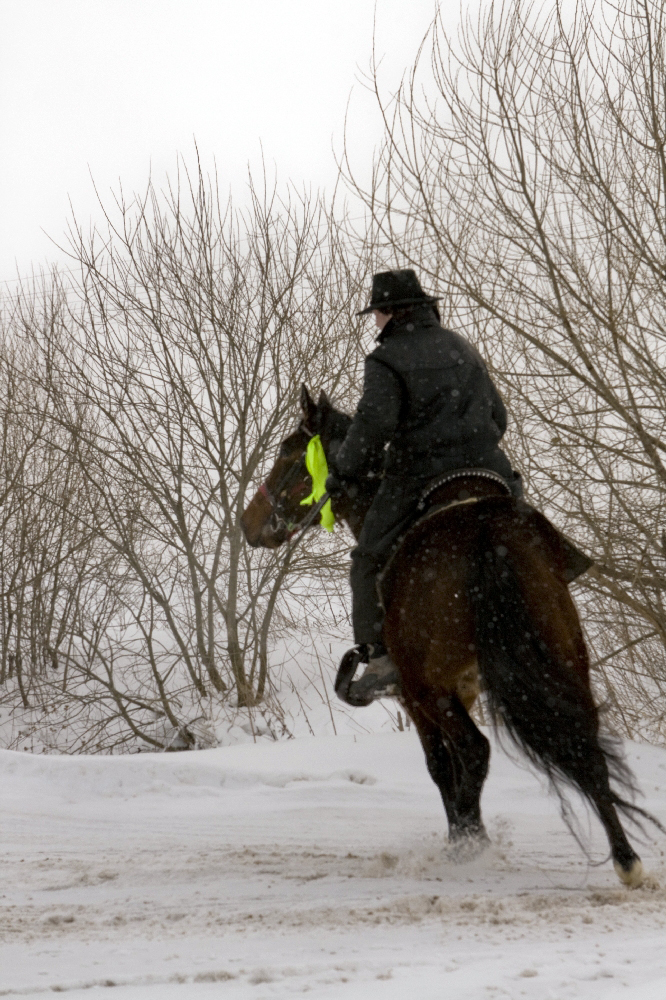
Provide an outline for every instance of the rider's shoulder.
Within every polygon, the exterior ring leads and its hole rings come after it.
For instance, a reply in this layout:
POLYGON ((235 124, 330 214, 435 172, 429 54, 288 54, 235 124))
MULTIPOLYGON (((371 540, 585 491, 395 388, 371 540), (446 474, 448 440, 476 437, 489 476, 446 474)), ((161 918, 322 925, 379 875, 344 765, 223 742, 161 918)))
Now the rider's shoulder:
POLYGON ((485 367, 479 352, 466 338, 434 321, 428 325, 403 323, 391 330, 390 336, 382 339, 368 356, 368 360, 399 367, 450 367, 464 365, 471 365, 475 367, 485 367))

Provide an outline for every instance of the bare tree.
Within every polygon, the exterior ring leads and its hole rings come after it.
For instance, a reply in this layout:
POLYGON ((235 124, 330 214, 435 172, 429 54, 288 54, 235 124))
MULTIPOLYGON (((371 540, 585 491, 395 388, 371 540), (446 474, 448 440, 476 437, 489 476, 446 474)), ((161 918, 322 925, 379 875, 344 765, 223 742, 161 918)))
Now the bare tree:
MULTIPOLYGON (((56 562, 61 576, 72 575, 72 588, 47 611, 59 632, 45 643, 63 669, 59 699, 78 711, 78 749, 106 749, 137 739, 154 746, 201 744, 196 722, 209 716, 209 698, 237 707, 256 706, 270 696, 269 654, 278 639, 307 624, 301 577, 321 592, 323 575, 344 574, 347 538, 322 542, 315 533, 285 556, 247 549, 239 518, 281 439, 296 419, 301 382, 325 389, 344 402, 357 378, 362 327, 354 313, 366 278, 364 262, 351 256, 333 214, 319 197, 250 184, 248 202, 242 211, 220 197, 215 184, 198 172, 191 178, 184 170, 174 187, 160 193, 150 185, 142 198, 118 199, 106 213, 106 232, 70 229, 70 252, 79 270, 20 292, 14 304, 11 330, 29 346, 30 360, 20 368, 31 420, 38 423, 39 447, 27 493, 15 491, 15 527, 0 542, 11 549, 12 591, 28 595, 30 630, 45 636, 43 617, 36 617, 35 582, 45 579, 42 563, 56 562)), ((27 626, 13 614, 14 673, 24 653, 27 626)))
MULTIPOLYGON (((0 419, 2 426, 2 487, 0 527, 0 624, 2 631, 0 655, 0 684, 15 678, 24 708, 30 705, 30 690, 38 677, 61 668, 60 651, 71 626, 75 593, 80 581, 80 567, 88 561, 93 541, 89 533, 79 531, 78 513, 80 479, 68 435, 61 433, 57 442, 46 433, 53 386, 45 378, 39 387, 35 386, 34 372, 42 357, 25 333, 20 309, 9 309, 3 317, 3 336, 0 360, 0 419)), ((58 309, 43 286, 31 286, 27 297, 33 306, 31 324, 50 320, 58 309), (37 301, 41 301, 42 313, 38 321, 37 301)))

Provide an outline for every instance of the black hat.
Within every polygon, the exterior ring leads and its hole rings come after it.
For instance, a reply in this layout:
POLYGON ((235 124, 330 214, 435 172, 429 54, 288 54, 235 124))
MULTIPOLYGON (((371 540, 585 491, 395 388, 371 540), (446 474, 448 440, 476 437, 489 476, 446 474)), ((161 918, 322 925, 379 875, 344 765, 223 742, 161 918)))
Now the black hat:
POLYGON ((389 307, 402 307, 418 304, 433 304, 440 298, 427 295, 423 290, 413 269, 405 269, 382 272, 374 275, 372 286, 371 301, 368 307, 358 313, 359 317, 375 310, 388 311, 389 307))

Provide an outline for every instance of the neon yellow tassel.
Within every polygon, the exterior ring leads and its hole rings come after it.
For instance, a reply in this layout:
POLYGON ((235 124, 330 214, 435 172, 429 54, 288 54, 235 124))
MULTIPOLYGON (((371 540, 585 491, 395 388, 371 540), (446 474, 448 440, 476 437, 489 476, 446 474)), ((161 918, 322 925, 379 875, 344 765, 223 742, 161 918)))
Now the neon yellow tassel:
MULTIPOLYGON (((301 501, 301 505, 311 505, 319 501, 326 491, 325 485, 328 474, 328 466, 322 443, 319 435, 315 435, 310 440, 307 447, 305 459, 306 468, 312 478, 313 486, 313 491, 307 498, 301 501)), ((331 507, 331 503, 329 499, 322 509, 320 524, 329 532, 333 532, 335 520, 331 507)))

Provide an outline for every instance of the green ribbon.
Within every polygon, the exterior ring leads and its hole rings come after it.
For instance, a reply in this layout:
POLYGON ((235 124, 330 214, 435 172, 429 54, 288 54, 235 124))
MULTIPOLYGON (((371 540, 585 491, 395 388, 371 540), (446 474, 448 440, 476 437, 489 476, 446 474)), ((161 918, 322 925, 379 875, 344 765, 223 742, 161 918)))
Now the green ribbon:
MULTIPOLYGON (((328 466, 323 446, 319 435, 315 435, 310 440, 307 447, 305 459, 306 468, 312 478, 313 486, 313 491, 308 497, 301 501, 301 505, 311 505, 319 501, 326 491, 325 485, 328 474, 328 466)), ((322 507, 320 524, 329 532, 333 532, 335 520, 330 500, 322 507)))

